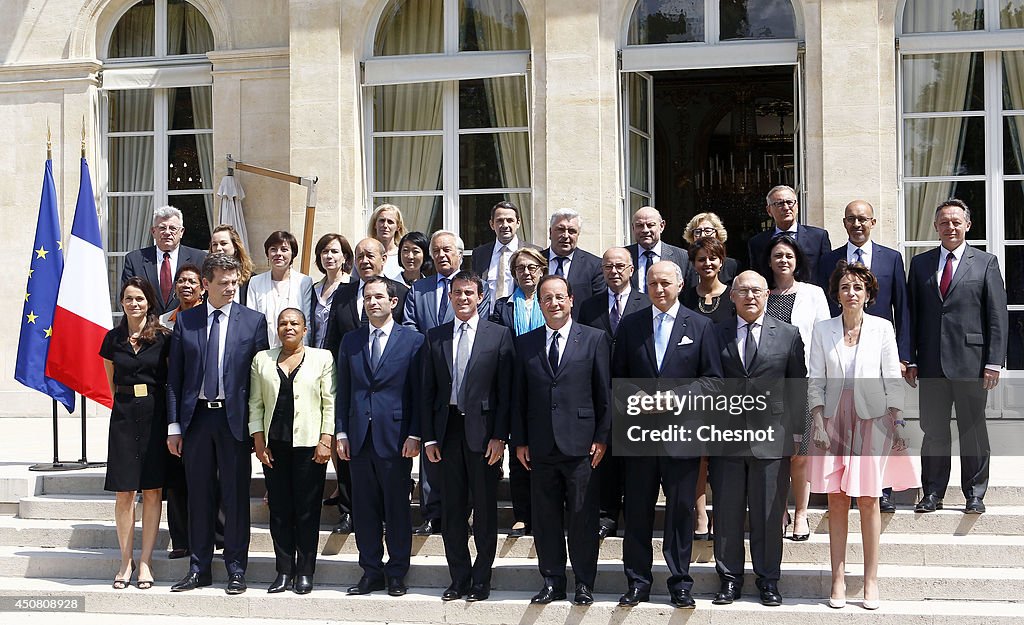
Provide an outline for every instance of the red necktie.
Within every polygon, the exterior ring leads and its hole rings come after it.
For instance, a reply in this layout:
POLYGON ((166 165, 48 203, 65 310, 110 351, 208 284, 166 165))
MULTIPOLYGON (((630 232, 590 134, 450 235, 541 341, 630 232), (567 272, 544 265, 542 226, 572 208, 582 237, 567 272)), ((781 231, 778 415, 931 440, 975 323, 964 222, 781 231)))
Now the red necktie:
POLYGON ((172 290, 172 276, 170 262, 170 256, 169 252, 164 252, 160 272, 160 287, 163 301, 166 305, 170 298, 172 290))
POLYGON ((947 295, 950 286, 953 273, 953 268, 954 254, 949 252, 946 259, 939 286, 942 298, 945 299, 947 295))

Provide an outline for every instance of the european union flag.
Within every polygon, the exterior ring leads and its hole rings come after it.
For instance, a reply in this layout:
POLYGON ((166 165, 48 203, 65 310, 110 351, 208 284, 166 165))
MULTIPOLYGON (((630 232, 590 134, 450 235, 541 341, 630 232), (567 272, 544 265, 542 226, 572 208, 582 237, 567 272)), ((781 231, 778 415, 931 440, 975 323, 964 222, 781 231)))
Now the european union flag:
POLYGON ((64 264, 55 188, 52 172, 52 162, 48 158, 46 162, 36 231, 25 296, 15 373, 15 379, 25 385, 46 394, 63 404, 70 413, 75 409, 75 394, 70 388, 46 376, 45 371, 59 286, 64 264))

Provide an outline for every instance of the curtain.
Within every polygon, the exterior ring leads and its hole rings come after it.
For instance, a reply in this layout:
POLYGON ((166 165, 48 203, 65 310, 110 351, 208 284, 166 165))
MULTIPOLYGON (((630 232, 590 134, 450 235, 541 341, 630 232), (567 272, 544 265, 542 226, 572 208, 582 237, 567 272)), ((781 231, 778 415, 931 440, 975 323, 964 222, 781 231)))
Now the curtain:
POLYGON ((908 0, 903 14, 903 33, 929 33, 974 30, 984 30, 983 0, 908 0))

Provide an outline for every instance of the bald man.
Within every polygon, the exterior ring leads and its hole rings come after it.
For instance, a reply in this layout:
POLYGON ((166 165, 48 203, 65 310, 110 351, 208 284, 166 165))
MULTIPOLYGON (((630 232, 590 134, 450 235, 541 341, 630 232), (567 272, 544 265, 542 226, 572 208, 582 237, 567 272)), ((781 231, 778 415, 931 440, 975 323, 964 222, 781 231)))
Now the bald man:
POLYGON ((658 261, 671 261, 680 267, 684 276, 692 272, 687 252, 660 240, 667 224, 659 211, 653 207, 645 206, 635 212, 631 221, 633 236, 635 243, 627 246, 635 269, 631 282, 633 287, 646 294, 646 275, 651 266, 658 261))

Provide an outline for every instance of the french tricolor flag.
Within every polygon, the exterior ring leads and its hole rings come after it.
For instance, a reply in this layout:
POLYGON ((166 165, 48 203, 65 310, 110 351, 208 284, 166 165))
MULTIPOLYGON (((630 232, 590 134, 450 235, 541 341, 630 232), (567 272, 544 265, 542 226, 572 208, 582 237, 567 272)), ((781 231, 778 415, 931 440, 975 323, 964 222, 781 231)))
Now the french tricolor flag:
POLYGON ((84 156, 81 160, 81 184, 70 238, 65 251, 65 266, 60 283, 45 374, 96 402, 111 408, 112 399, 102 358, 99 353, 103 339, 112 326, 106 264, 88 165, 84 156))

